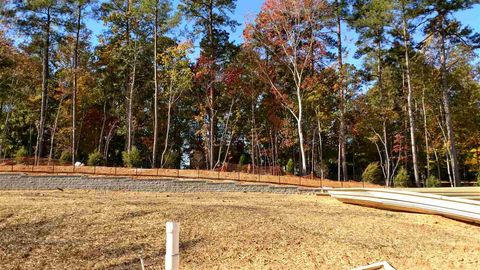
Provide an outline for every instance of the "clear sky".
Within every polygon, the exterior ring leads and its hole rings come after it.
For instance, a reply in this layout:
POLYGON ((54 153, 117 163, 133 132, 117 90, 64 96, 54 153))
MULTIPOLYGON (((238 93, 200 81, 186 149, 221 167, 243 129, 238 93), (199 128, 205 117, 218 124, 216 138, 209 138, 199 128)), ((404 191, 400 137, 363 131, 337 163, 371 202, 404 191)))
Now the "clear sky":
MULTIPOLYGON (((241 24, 231 35, 231 40, 235 41, 238 45, 243 42, 243 30, 246 23, 253 20, 260 10, 264 1, 260 0, 237 0, 237 7, 232 17, 241 24)), ((480 33, 480 5, 478 5, 469 10, 459 12, 453 15, 465 25, 468 25, 476 31, 480 33)), ((357 65, 359 65, 360 61, 352 57, 355 52, 355 46, 354 44, 357 38, 357 34, 345 27, 344 28, 344 43, 347 48, 348 56, 347 62, 357 65)), ((102 23, 90 21, 88 25, 95 35, 99 34, 102 30, 102 23)), ((178 4, 178 0, 174 0, 173 2, 175 6, 178 4)))

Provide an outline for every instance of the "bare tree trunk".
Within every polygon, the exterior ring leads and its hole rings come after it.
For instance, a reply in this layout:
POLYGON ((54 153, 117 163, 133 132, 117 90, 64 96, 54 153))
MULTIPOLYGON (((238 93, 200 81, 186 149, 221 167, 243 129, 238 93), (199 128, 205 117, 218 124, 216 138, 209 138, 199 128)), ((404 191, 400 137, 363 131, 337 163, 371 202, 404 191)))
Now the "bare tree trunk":
POLYGON ((302 128, 302 119, 300 116, 299 119, 297 122, 297 127, 298 131, 300 148, 301 160, 301 170, 300 174, 302 175, 305 174, 306 170, 306 157, 304 147, 304 138, 302 128))
POLYGON ((76 155, 75 143, 76 141, 76 114, 77 92, 78 88, 77 81, 78 57, 78 51, 80 34, 81 20, 81 16, 82 6, 80 3, 78 6, 77 12, 76 35, 74 51, 74 72, 73 70, 74 77, 73 81, 72 102, 72 158, 72 165, 75 165, 76 155))
POLYGON ((337 181, 341 181, 342 180, 341 175, 341 148, 340 144, 337 144, 337 154, 338 152, 337 161, 337 181))
MULTIPOLYGON (((125 124, 127 131, 125 135, 126 144, 125 145, 125 150, 130 154, 130 146, 129 142, 131 141, 131 135, 129 131, 130 126, 129 103, 128 93, 130 85, 130 80, 131 76, 129 64, 130 60, 130 55, 126 56, 125 80, 124 91, 125 89, 125 102, 124 107, 125 105, 126 122, 125 124)), ((125 32, 126 48, 131 49, 130 34, 131 28, 130 24, 131 6, 131 0, 126 0, 127 6, 125 13, 125 32)))
POLYGON ((315 142, 316 128, 313 129, 312 138, 311 155, 311 172, 312 176, 315 175, 315 142))
MULTIPOLYGON (((157 66, 157 38, 158 32, 157 34, 158 14, 158 2, 155 2, 155 9, 154 32, 154 85, 155 89, 154 90, 154 133, 152 153, 152 168, 156 168, 156 156, 157 149, 158 127, 158 89, 157 66)), ((161 164, 163 165, 163 153, 162 156, 162 160, 161 164)))
POLYGON ((38 127, 38 131, 36 147, 35 152, 35 164, 38 165, 42 154, 44 138, 44 133, 46 118, 47 106, 49 79, 49 58, 50 38, 50 34, 51 18, 50 9, 48 6, 47 11, 47 17, 45 23, 45 34, 43 48, 43 58, 42 65, 43 69, 42 74, 42 86, 41 105, 40 118, 38 127))
POLYGON ((298 107, 298 116, 296 117, 297 123, 297 128, 298 132, 300 149, 301 159, 301 170, 300 174, 302 175, 305 174, 306 170, 306 159, 304 147, 304 139, 302 127, 303 113, 303 104, 300 89, 301 85, 301 81, 297 82, 297 87, 296 91, 298 107))
MULTIPOLYGON (((336 1, 337 7, 337 47, 339 75, 338 89, 339 93, 339 111, 340 115, 339 138, 339 167, 341 163, 343 178, 342 178, 345 182, 348 178, 348 173, 346 157, 346 152, 345 117, 345 84, 344 86, 345 78, 343 60, 342 35, 341 18, 341 10, 340 1, 338 0, 336 1)), ((341 178, 339 174, 338 179, 341 178)))
POLYGON ((135 47, 134 52, 134 57, 132 74, 132 78, 131 82, 130 87, 128 102, 128 118, 127 139, 127 152, 130 153, 132 146, 132 138, 133 122, 132 118, 133 94, 135 84, 136 66, 137 55, 136 48, 135 47))
POLYGON ((437 166, 437 172, 438 178, 441 182, 441 173, 440 164, 437 151, 438 150, 434 149, 434 154, 437 166))
POLYGON ((170 99, 168 103, 167 123, 165 138, 164 148, 161 156, 161 160, 160 164, 163 169, 164 163, 164 157, 166 153, 168 146, 169 134, 170 130, 171 114, 172 101, 170 99))
POLYGON ((382 109, 383 110, 381 114, 382 116, 382 127, 383 137, 384 159, 385 164, 383 165, 385 173, 386 186, 390 186, 391 175, 390 162, 390 158, 388 146, 387 135, 386 118, 384 110, 385 110, 385 103, 383 81, 383 68, 381 54, 381 44, 379 41, 377 44, 377 61, 378 83, 380 90, 380 97, 382 109))
POLYGON ((230 117, 231 117, 233 107, 235 103, 236 99, 234 98, 231 103, 229 109, 227 118, 221 138, 219 144, 219 148, 217 156, 217 160, 214 166, 215 167, 216 167, 220 164, 222 153, 224 142, 226 136, 229 128, 230 117))
POLYGON ((412 98, 413 94, 413 91, 411 83, 410 66, 409 51, 408 53, 409 45, 409 40, 407 32, 407 24, 406 19, 405 8, 402 0, 402 16, 403 32, 404 40, 405 58, 405 62, 407 82, 408 91, 407 100, 408 115, 410 127, 410 134, 411 148, 415 182, 417 187, 421 186, 418 167, 417 151, 416 147, 415 132, 415 123, 412 106, 413 106, 412 98))
POLYGON ((446 30, 442 29, 440 35, 440 48, 441 76, 442 94, 442 98, 445 114, 447 133, 451 157, 451 166, 454 186, 457 187, 461 185, 461 180, 459 170, 459 166, 456 147, 452 120, 449 101, 449 93, 447 77, 447 66, 445 42, 445 31, 446 30))
POLYGON ((50 143, 50 149, 48 161, 48 163, 49 165, 51 161, 53 156, 54 141, 58 123, 58 121, 61 109, 62 104, 65 97, 66 96, 62 96, 59 103, 52 131, 50 143))
POLYGON ((430 175, 430 152, 428 135, 427 116, 427 114, 425 104, 425 89, 423 89, 422 94, 422 103, 424 127, 425 144, 426 150, 427 170, 427 179, 430 175))
POLYGON ((321 179, 324 179, 324 173, 323 154, 323 144, 322 131, 320 121, 317 117, 318 136, 319 138, 319 148, 320 174, 321 179))
POLYGON ((106 117, 106 105, 107 103, 105 99, 104 101, 103 108, 102 125, 100 134, 99 139, 97 150, 99 152, 100 152, 102 147, 103 137, 105 131, 106 117))
POLYGON ((111 127, 105 140, 105 145, 103 153, 105 159, 106 161, 108 157, 109 145, 113 137, 113 133, 117 126, 117 123, 113 123, 111 127))
POLYGON ((209 0, 208 5, 208 10, 209 14, 208 19, 208 36, 211 50, 210 55, 212 62, 213 60, 211 68, 215 75, 211 79, 209 90, 209 101, 210 113, 209 122, 210 126, 209 137, 209 153, 210 169, 214 170, 214 156, 215 130, 215 122, 214 99, 214 83, 216 74, 216 65, 214 61, 216 60, 214 48, 214 39, 213 35, 214 35, 213 31, 214 27, 214 11, 213 0, 209 0))
POLYGON ((251 154, 252 168, 254 174, 255 172, 255 137, 254 133, 255 127, 255 111, 254 100, 252 96, 251 111, 252 109, 252 118, 251 123, 252 121, 251 138, 252 138, 251 145, 251 154))
MULTIPOLYGON (((0 147, 0 158, 1 158, 3 150, 3 146, 5 142, 4 142, 6 135, 8 131, 9 118, 10 118, 11 111, 10 109, 7 113, 5 121, 4 128, 1 140, 0 147)), ((3 105, 0 109, 1 110, 3 110, 3 105)))
POLYGON ((82 114, 79 127, 77 132, 79 136, 77 136, 76 146, 75 151, 76 151, 75 155, 78 156, 78 150, 80 143, 80 136, 82 133, 83 126, 85 118, 85 113, 86 115, 87 108, 83 107, 85 108, 82 108, 82 114))

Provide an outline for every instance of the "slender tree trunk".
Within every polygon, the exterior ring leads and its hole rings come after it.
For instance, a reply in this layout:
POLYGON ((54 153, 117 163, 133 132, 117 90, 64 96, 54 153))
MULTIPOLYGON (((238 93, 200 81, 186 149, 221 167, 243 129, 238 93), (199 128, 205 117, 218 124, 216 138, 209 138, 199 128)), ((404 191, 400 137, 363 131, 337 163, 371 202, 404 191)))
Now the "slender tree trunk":
POLYGON ((303 104, 300 89, 301 85, 301 81, 297 81, 297 87, 296 91, 298 107, 298 116, 296 117, 297 123, 297 128, 299 139, 300 150, 301 160, 301 170, 300 174, 302 175, 306 173, 307 168, 306 163, 306 157, 304 147, 304 137, 302 128, 303 114, 303 104))
POLYGON ((413 112, 413 101, 412 103, 413 95, 413 91, 411 83, 409 51, 409 40, 407 32, 407 24, 406 19, 405 8, 402 0, 402 15, 403 33, 404 39, 405 59, 405 63, 407 84, 408 92, 407 99, 407 103, 408 115, 410 127, 410 134, 411 148, 415 182, 417 187, 421 186, 421 181, 419 175, 416 143, 415 136, 415 122, 413 112))
POLYGON ((383 143, 385 159, 384 161, 385 163, 384 165, 386 185, 389 186, 391 185, 391 164, 389 151, 387 137, 388 139, 386 121, 387 121, 385 113, 386 108, 385 107, 385 96, 383 82, 383 69, 381 53, 381 44, 379 41, 377 44, 377 58, 378 64, 377 62, 378 83, 380 91, 380 97, 382 109, 381 116, 382 114, 382 121, 383 143))
POLYGON ((135 84, 136 68, 137 54, 136 49, 135 47, 134 56, 133 67, 132 74, 132 78, 130 86, 129 96, 128 101, 128 114, 127 143, 127 152, 130 153, 132 146, 132 140, 133 120, 132 112, 133 102, 133 95, 135 84))
MULTIPOLYGON (((131 80, 130 64, 129 66, 131 60, 130 55, 127 55, 125 61, 126 59, 125 66, 126 64, 125 73, 125 83, 124 87, 125 93, 125 102, 124 107, 125 105, 126 122, 125 124, 127 131, 125 135, 126 142, 125 149, 129 154, 131 149, 130 150, 131 145, 130 144, 131 140, 130 125, 131 121, 129 113, 129 109, 130 105, 128 91, 129 93, 129 87, 131 87, 130 78, 131 80)), ((129 51, 131 48, 130 34, 131 28, 130 22, 131 10, 131 0, 126 0, 127 7, 125 13, 125 35, 126 47, 129 51)))
POLYGON ((155 89, 153 97, 153 116, 154 120, 153 127, 153 146, 152 153, 153 151, 152 158, 152 168, 155 168, 157 165, 157 149, 158 127, 158 89, 157 66, 157 38, 158 32, 157 34, 158 14, 158 2, 155 2, 155 20, 153 28, 153 80, 155 89))
POLYGON ((425 145, 427 169, 427 179, 430 175, 430 152, 428 134, 427 117, 427 113, 425 103, 425 89, 423 89, 422 94, 422 105, 423 115, 424 129, 425 145))
POLYGON ((106 119, 106 105, 107 103, 105 99, 104 101, 103 108, 102 125, 100 134, 99 139, 97 150, 99 152, 100 152, 102 147, 103 137, 105 131, 106 119))
POLYGON ((103 153, 105 159, 109 158, 108 157, 109 146, 111 141, 113 137, 113 133, 117 126, 117 123, 113 123, 111 127, 105 140, 105 145, 103 153))
POLYGON ((172 108, 171 100, 169 100, 168 104, 167 123, 165 138, 164 147, 161 157, 161 161, 160 164, 163 169, 164 163, 164 157, 166 153, 168 146, 169 134, 170 130, 171 114, 171 106, 172 108))
POLYGON ((35 154, 35 164, 38 165, 40 161, 42 154, 44 138, 44 133, 46 118, 47 106, 49 79, 49 58, 50 38, 50 34, 51 18, 50 9, 48 6, 47 11, 47 17, 45 23, 45 32, 43 48, 43 60, 42 84, 41 107, 40 116, 35 154))
POLYGON ((438 178, 441 182, 442 177, 441 179, 441 174, 440 163, 437 151, 438 150, 434 149, 434 154, 436 162, 437 168, 437 172, 438 178))
MULTIPOLYGON (((156 2, 155 5, 155 9, 154 32, 154 89, 154 133, 152 153, 152 168, 156 168, 156 156, 157 149, 158 127, 158 90, 157 67, 157 38, 158 32, 157 34, 158 14, 158 2, 156 2)), ((161 162, 163 165, 163 153, 162 156, 162 162, 161 162)))
POLYGON ((252 101, 251 105, 252 117, 251 121, 252 125, 251 134, 252 141, 251 142, 251 154, 252 168, 254 174, 255 172, 255 146, 255 137, 254 133, 255 127, 255 109, 253 95, 252 97, 252 101))
MULTIPOLYGON (((348 179, 348 173, 346 155, 346 142, 345 119, 345 77, 343 61, 342 35, 341 16, 341 8, 340 1, 336 0, 337 8, 337 47, 339 75, 338 89, 339 93, 339 114, 340 119, 339 134, 339 163, 341 164, 343 177, 344 182, 348 179)), ((340 174, 338 178, 340 180, 340 174)))
POLYGON ((218 167, 216 166, 220 165, 223 147, 225 139, 225 138, 227 135, 229 127, 230 118, 232 114, 232 110, 234 105, 236 101, 236 99, 232 99, 232 101, 229 107, 229 109, 227 119, 219 143, 217 158, 217 160, 214 166, 214 167, 218 167))
POLYGON ((341 175, 341 148, 340 144, 337 144, 337 154, 338 152, 337 159, 337 181, 341 181, 342 180, 341 175))
POLYGON ((311 171, 312 177, 315 173, 315 144, 316 130, 314 127, 312 135, 311 157, 311 171))
POLYGON ((215 85, 214 85, 216 73, 216 66, 215 62, 216 58, 216 53, 214 49, 214 35, 213 31, 214 27, 214 11, 213 0, 209 0, 208 5, 208 10, 209 14, 208 19, 208 34, 210 49, 210 53, 209 57, 211 58, 212 64, 211 69, 213 73, 210 84, 209 91, 209 104, 210 112, 209 122, 210 126, 209 135, 209 153, 210 169, 214 170, 214 156, 215 130, 215 121, 214 98, 214 89, 215 85))
MULTIPOLYGON (((3 151, 3 146, 5 143, 5 138, 8 131, 9 118, 11 113, 11 111, 10 109, 7 113, 5 121, 4 128, 1 140, 0 149, 0 158, 1 158, 3 151)), ((0 107, 0 110, 3 110, 3 105, 1 109, 0 107)))
POLYGON ((449 100, 449 93, 447 77, 447 59, 445 44, 445 31, 446 30, 442 29, 440 35, 440 51, 441 73, 442 99, 445 113, 445 117, 447 130, 448 142, 450 150, 451 158, 451 167, 453 179, 454 186, 457 187, 461 185, 461 180, 459 170, 459 166, 454 134, 453 126, 450 107, 449 100))
POLYGON ((77 93, 78 87, 77 83, 78 55, 79 41, 80 35, 81 21, 81 17, 82 5, 79 4, 77 10, 76 34, 73 62, 74 62, 73 73, 74 77, 73 81, 72 102, 72 159, 72 165, 76 164, 75 163, 76 157, 75 141, 76 143, 76 113, 77 93))
MULTIPOLYGON (((300 174, 302 175, 306 173, 306 157, 304 147, 304 138, 302 128, 302 117, 300 116, 297 121, 297 128, 299 137, 299 141, 301 158, 301 170, 300 174)), ((300 107, 301 109, 301 104, 300 107)))
POLYGON ((324 179, 324 173, 323 154, 323 144, 322 131, 320 121, 317 117, 318 136, 319 138, 319 148, 320 174, 321 179, 324 179))
POLYGON ((61 109, 62 104, 64 99, 64 97, 63 95, 59 103, 52 131, 50 142, 50 149, 48 161, 48 163, 49 165, 51 161, 53 156, 54 143, 56 131, 57 129, 58 121, 61 109))
POLYGON ((85 113, 86 115, 87 108, 83 107, 85 108, 82 108, 82 114, 81 118, 80 123, 77 134, 78 134, 77 138, 75 151, 76 151, 75 155, 78 156, 78 149, 80 144, 80 140, 82 132, 84 122, 85 118, 85 113))

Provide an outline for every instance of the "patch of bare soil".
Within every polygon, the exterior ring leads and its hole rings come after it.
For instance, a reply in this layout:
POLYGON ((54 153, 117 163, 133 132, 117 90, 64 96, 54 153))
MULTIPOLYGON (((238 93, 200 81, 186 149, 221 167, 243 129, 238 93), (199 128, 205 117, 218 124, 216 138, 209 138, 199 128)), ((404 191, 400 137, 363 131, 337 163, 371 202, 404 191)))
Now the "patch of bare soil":
POLYGON ((181 269, 346 269, 379 261, 386 260, 398 269, 480 269, 480 227, 436 216, 392 212, 343 204, 328 197, 262 194, 221 194, 217 193, 175 194, 124 192, 62 191, 38 192, 2 191, 0 195, 0 269, 140 269, 139 256, 145 260, 146 269, 162 269, 165 249, 165 221, 173 220, 181 223, 181 269))

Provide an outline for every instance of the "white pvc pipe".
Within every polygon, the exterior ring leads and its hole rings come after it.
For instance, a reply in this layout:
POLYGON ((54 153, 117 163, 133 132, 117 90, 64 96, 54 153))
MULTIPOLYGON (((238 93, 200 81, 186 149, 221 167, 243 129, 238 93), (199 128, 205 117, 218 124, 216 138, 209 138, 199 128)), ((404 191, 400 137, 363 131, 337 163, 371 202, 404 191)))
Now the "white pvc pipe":
POLYGON ((166 245, 165 268, 167 270, 178 270, 179 268, 179 224, 175 222, 166 222, 166 245))

